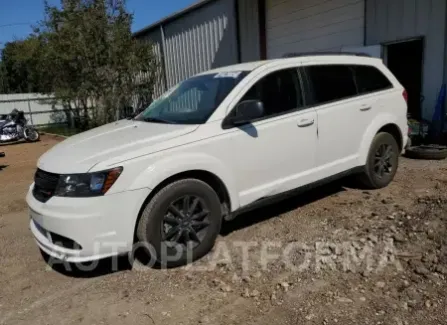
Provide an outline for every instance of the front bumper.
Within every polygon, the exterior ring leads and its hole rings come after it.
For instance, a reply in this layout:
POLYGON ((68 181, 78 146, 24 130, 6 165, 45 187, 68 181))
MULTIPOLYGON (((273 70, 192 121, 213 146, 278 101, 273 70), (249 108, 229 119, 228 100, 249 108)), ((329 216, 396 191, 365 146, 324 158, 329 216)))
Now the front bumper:
POLYGON ((132 248, 135 226, 139 211, 150 192, 148 188, 89 198, 73 198, 53 197, 44 204, 33 197, 31 185, 26 198, 30 211, 30 228, 39 247, 51 257, 72 263, 78 263, 92 261, 129 252, 132 248), (60 237, 76 243, 72 248, 59 242, 60 237))

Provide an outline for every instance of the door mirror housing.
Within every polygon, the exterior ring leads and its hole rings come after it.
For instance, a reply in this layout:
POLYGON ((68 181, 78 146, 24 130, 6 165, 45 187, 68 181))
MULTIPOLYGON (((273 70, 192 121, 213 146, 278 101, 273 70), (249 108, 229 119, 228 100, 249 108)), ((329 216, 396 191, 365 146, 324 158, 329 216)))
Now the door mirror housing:
POLYGON ((228 120, 229 123, 235 126, 241 125, 249 123, 254 120, 255 120, 264 116, 264 106, 262 101, 256 100, 246 100, 241 102, 236 106, 228 120))

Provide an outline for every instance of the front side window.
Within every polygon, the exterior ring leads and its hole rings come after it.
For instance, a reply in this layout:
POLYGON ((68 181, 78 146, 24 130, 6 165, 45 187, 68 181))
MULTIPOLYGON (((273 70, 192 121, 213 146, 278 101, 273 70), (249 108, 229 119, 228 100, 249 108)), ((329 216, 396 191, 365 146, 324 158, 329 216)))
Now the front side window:
POLYGON ((249 72, 245 71, 238 71, 236 72, 224 72, 193 77, 178 84, 156 100, 146 109, 135 118, 136 120, 149 122, 175 124, 204 124, 212 114, 233 89, 249 72))
POLYGON ((244 96, 241 100, 241 102, 247 100, 259 100, 264 104, 265 117, 277 115, 283 113, 303 107, 303 103, 301 91, 296 69, 286 69, 269 74, 256 83, 244 96))
POLYGON ((321 104, 353 97, 357 95, 357 90, 355 85, 353 72, 350 66, 344 65, 318 65, 306 67, 306 73, 314 99, 314 104, 321 104))

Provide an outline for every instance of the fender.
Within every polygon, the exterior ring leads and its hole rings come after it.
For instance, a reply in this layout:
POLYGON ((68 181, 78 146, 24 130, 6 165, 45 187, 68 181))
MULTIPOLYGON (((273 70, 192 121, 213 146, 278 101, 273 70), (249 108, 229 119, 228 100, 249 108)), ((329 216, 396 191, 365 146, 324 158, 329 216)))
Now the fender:
POLYGON ((399 126, 398 117, 392 114, 387 113, 383 113, 377 116, 376 116, 364 133, 362 138, 361 145, 359 152, 359 166, 362 166, 366 164, 368 154, 373 140, 378 131, 384 126, 388 124, 394 124, 400 129, 401 135, 403 134, 402 130, 399 126))
POLYGON ((212 156, 202 153, 181 153, 172 155, 156 160, 137 177, 134 179, 129 188, 130 190, 134 190, 142 188, 148 188, 153 189, 165 180, 180 173, 199 170, 211 173, 218 177, 224 184, 228 192, 231 203, 231 210, 233 211, 239 208, 239 195, 237 190, 236 183, 232 175, 225 165, 216 158, 212 156))

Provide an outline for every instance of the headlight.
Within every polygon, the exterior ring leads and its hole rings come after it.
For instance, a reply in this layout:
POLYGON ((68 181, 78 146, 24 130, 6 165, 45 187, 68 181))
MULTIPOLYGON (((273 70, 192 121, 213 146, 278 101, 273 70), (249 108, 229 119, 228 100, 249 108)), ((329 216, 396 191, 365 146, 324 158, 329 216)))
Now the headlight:
POLYGON ((122 172, 122 167, 112 169, 100 172, 81 174, 61 175, 55 193, 56 196, 71 197, 90 197, 103 195, 111 188, 122 172))

